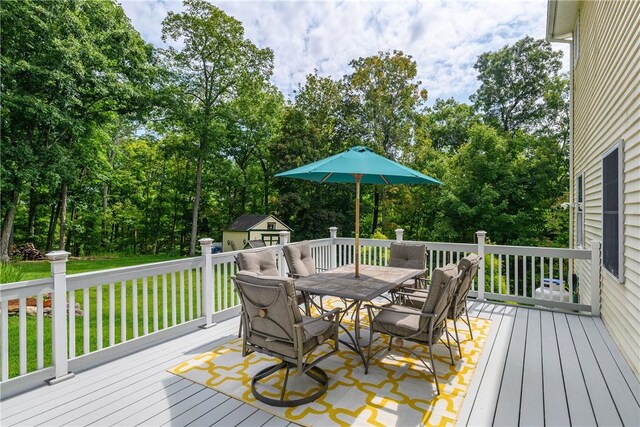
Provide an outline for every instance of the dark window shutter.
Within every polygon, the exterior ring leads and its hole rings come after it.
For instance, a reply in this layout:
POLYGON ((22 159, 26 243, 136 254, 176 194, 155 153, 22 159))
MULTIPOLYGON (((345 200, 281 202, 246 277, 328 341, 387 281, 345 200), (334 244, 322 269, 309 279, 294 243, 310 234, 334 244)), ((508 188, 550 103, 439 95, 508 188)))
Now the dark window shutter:
POLYGON ((619 222, 620 218, 619 207, 619 178, 618 163, 619 149, 615 149, 603 159, 603 264, 605 268, 615 276, 619 278, 619 222))

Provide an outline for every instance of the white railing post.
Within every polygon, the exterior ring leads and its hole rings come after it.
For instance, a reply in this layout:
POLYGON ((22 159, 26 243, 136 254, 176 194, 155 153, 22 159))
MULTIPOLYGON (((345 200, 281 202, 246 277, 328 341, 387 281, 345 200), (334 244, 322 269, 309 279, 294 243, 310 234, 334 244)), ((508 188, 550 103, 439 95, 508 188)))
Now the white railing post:
MULTIPOLYGON (((215 325, 212 320, 213 316, 213 308, 214 304, 213 299, 213 293, 214 283, 213 270, 212 249, 213 239, 209 238, 203 238, 199 240, 201 247, 202 256, 204 260, 204 264, 202 276, 202 310, 205 320, 205 324, 200 327, 206 329, 215 325)), ((226 282, 223 286, 227 286, 226 282)))
POLYGON ((600 263, 601 265, 600 245, 601 245, 599 241, 591 240, 591 283, 590 296, 591 314, 594 316, 600 316, 600 263))
MULTIPOLYGON (((67 295, 66 268, 69 252, 63 251, 55 251, 45 254, 51 265, 51 272, 53 280, 53 289, 52 318, 53 361, 55 369, 55 377, 47 382, 51 385, 56 384, 60 382, 74 377, 74 374, 68 371, 68 353, 67 324, 67 295)), ((71 309, 71 315, 75 315, 75 307, 71 309)))
POLYGON ((286 277, 287 271, 285 267, 284 246, 289 243, 289 239, 290 233, 285 230, 279 232, 280 244, 280 250, 278 256, 279 260, 279 264, 278 264, 281 277, 286 277))
POLYGON ((331 240, 330 245, 330 264, 328 268, 333 269, 337 268, 337 251, 335 239, 337 238, 337 232, 338 228, 334 226, 329 228, 330 236, 331 240))
POLYGON ((478 275, 477 300, 484 300, 485 284, 485 247, 486 231, 476 231, 478 242, 478 257, 480 258, 480 262, 478 268, 478 275))
POLYGON ((403 240, 403 236, 404 230, 399 228, 395 230, 396 236, 396 241, 398 242, 402 242, 403 240))

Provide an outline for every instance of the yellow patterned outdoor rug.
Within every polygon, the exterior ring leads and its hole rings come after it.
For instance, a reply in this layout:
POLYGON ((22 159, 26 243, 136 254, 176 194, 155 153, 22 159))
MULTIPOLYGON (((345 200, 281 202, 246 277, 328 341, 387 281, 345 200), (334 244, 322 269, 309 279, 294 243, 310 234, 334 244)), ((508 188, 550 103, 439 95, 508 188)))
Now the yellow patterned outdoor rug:
MULTIPOLYGON (((454 425, 489 331, 490 320, 471 318, 474 339, 470 340, 467 326, 460 321, 457 326, 462 340, 462 358, 458 358, 457 347, 453 344, 455 366, 451 366, 448 349, 441 343, 434 346, 434 357, 440 385, 440 396, 435 395, 435 381, 422 364, 409 353, 397 350, 372 363, 366 376, 362 360, 352 351, 342 344, 339 352, 319 364, 329 377, 329 386, 326 394, 314 402, 291 408, 282 408, 270 406, 256 400, 251 391, 251 380, 256 372, 279 361, 274 358, 255 353, 242 357, 242 339, 235 339, 206 353, 201 354, 170 369, 169 372, 206 386, 292 422, 309 426, 352 425, 406 426, 427 425, 454 425)), ((299 377, 291 375, 287 387, 287 397, 305 395, 295 390, 316 391, 316 384, 303 375, 299 377)), ((279 375, 274 374, 266 385, 274 389, 261 388, 262 393, 278 398, 285 372, 280 371, 279 375)), ((406 346, 410 346, 428 362, 428 348, 404 341, 406 346)), ((374 344, 373 350, 387 343, 386 339, 379 339, 374 344)))

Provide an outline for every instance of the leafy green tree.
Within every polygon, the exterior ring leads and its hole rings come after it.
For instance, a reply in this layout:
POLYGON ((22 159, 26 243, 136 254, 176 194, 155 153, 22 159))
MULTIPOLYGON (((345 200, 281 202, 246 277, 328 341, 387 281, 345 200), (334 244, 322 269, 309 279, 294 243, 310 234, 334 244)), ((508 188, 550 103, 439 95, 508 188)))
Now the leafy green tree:
POLYGON ((194 256, 197 234, 202 185, 203 166, 206 156, 211 152, 218 152, 221 145, 219 130, 221 125, 216 115, 220 107, 235 98, 238 86, 249 79, 267 80, 272 72, 273 52, 269 49, 259 49, 250 41, 244 38, 244 30, 240 22, 226 14, 218 8, 203 0, 184 0, 185 11, 181 13, 170 12, 163 22, 162 37, 164 41, 169 39, 181 42, 181 50, 170 48, 165 51, 169 66, 174 73, 180 94, 188 103, 187 108, 179 112, 182 127, 192 130, 197 140, 198 149, 189 254, 194 256))
POLYGON ((457 151, 458 148, 467 141, 469 128, 474 124, 479 123, 480 118, 474 111, 470 105, 456 102, 452 97, 446 100, 440 99, 435 100, 434 106, 428 109, 424 117, 424 125, 427 130, 432 143, 433 148, 445 151, 457 151))
MULTIPOLYGON (((422 110, 427 98, 427 91, 420 88, 421 82, 416 80, 417 66, 411 56, 395 50, 391 52, 380 52, 375 56, 353 60, 350 64, 353 69, 352 74, 346 76, 350 101, 358 106, 356 112, 360 127, 359 131, 363 142, 377 151, 392 159, 397 159, 399 154, 411 144, 415 128, 417 115, 422 110)), ((374 208, 372 226, 372 234, 378 227, 379 210, 381 196, 376 185, 374 189, 374 208)))
POLYGON ((540 128, 542 122, 565 108, 560 101, 564 99, 561 95, 563 86, 559 80, 560 76, 562 52, 552 50, 550 43, 543 40, 536 40, 531 37, 525 37, 510 46, 506 46, 495 52, 487 52, 480 55, 474 67, 481 85, 471 99, 477 110, 481 112, 489 123, 507 132, 513 132, 517 130, 533 131, 540 128))

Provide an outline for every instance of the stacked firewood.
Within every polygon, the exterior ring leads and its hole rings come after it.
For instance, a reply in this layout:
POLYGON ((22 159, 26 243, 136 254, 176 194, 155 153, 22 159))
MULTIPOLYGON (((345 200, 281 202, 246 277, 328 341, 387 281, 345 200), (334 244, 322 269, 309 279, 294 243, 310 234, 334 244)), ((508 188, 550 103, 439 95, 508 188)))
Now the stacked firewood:
POLYGON ((28 242, 24 244, 20 249, 14 244, 11 250, 12 256, 21 256, 23 260, 42 260, 46 259, 44 253, 37 249, 33 243, 28 242))

